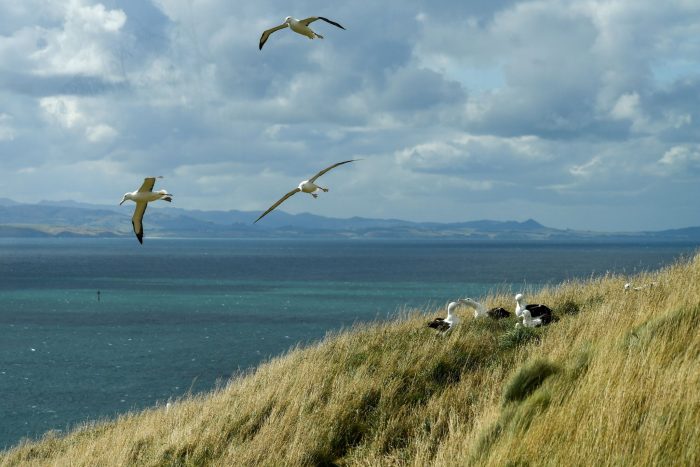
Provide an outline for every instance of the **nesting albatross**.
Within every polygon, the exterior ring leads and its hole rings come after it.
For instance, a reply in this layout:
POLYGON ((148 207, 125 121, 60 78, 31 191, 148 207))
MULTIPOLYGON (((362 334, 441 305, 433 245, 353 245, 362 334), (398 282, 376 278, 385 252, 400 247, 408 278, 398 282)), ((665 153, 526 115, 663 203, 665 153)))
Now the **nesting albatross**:
POLYGON ((533 318, 531 315, 529 310, 525 309, 522 313, 521 316, 523 320, 522 324, 520 323, 516 323, 516 327, 520 327, 521 325, 524 327, 538 327, 547 324, 551 322, 551 318, 548 320, 544 320, 547 315, 543 315, 539 317, 533 318))
POLYGON ((271 34, 279 30, 289 27, 292 31, 312 39, 318 38, 323 40, 323 36, 318 34, 309 28, 309 24, 313 23, 314 21, 321 20, 340 28, 345 29, 343 26, 336 22, 330 20, 324 17, 311 17, 300 20, 287 16, 282 24, 264 31, 261 36, 259 44, 259 49, 261 50, 271 34))
POLYGON ((161 199, 168 202, 172 201, 172 194, 169 194, 166 190, 152 191, 157 178, 162 178, 162 176, 157 177, 150 177, 145 178, 143 184, 137 191, 125 193, 122 200, 119 205, 123 204, 127 200, 132 200, 137 204, 132 219, 132 224, 134 232, 139 242, 143 245, 143 217, 149 202, 161 199))
POLYGON ((310 193, 314 198, 318 197, 317 191, 329 192, 328 188, 321 187, 315 184, 316 180, 327 172, 338 166, 356 161, 356 159, 336 163, 322 170, 308 180, 303 180, 298 186, 298 187, 290 191, 274 204, 254 221, 254 224, 290 197, 299 192, 310 193))
POLYGON ((447 317, 445 318, 438 317, 431 321, 427 325, 428 327, 433 328, 443 333, 444 333, 452 329, 455 325, 459 323, 459 318, 455 315, 453 313, 457 306, 461 305, 461 299, 456 302, 449 302, 447 309, 447 317))
POLYGON ((523 318, 523 325, 526 327, 536 327, 536 326, 549 324, 553 319, 552 311, 548 306, 541 304, 527 304, 524 302, 523 295, 519 293, 515 296, 516 304, 515 315, 523 318))

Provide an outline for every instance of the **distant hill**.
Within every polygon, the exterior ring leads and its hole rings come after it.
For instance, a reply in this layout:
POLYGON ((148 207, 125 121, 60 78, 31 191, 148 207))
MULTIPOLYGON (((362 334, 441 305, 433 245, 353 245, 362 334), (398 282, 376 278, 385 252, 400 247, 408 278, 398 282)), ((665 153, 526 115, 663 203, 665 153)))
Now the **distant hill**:
MULTIPOLYGON (((700 227, 650 232, 596 232, 549 228, 529 218, 525 222, 484 220, 447 223, 415 222, 396 219, 348 218, 330 218, 307 213, 290 214, 280 210, 271 212, 262 223, 252 224, 260 213, 233 210, 225 211, 188 210, 171 206, 151 206, 148 211, 145 223, 146 236, 232 238, 293 238, 297 237, 334 238, 373 238, 442 239, 513 242, 533 241, 566 242, 700 242, 700 227)), ((0 197, 0 237, 54 236, 75 236, 108 237, 133 235, 131 228, 132 209, 113 205, 96 205, 71 201, 44 201, 34 204, 20 203, 0 197)))

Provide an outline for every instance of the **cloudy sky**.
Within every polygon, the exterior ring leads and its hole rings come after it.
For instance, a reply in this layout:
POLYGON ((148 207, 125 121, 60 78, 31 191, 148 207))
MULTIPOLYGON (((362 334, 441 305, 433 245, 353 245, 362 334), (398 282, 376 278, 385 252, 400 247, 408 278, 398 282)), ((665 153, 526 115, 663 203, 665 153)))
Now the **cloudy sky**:
POLYGON ((338 169, 322 179, 332 190, 317 200, 298 195, 284 204, 285 210, 341 217, 389 217, 429 221, 535 219, 552 227, 603 230, 660 229, 700 224, 700 3, 696 0, 523 1, 401 0, 333 2, 311 0, 235 2, 225 0, 0 0, 0 196, 24 202, 65 199, 116 204, 147 175, 165 175, 161 185, 174 193, 179 208, 263 210, 300 181, 333 162, 357 157, 364 160, 338 169), (346 32, 319 21, 312 27, 326 39, 313 41, 285 30, 274 34, 261 52, 257 45, 262 30, 280 23, 287 14, 299 18, 320 14, 342 23, 346 32))

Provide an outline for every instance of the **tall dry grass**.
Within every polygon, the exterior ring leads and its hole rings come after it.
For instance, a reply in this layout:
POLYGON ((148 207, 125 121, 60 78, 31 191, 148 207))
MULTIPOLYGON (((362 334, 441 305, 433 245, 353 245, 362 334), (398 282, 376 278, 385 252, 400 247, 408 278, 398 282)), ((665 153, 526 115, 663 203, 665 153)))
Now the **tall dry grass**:
MULTIPOLYGON (((629 278, 610 276, 543 289, 530 301, 550 304, 561 319, 547 328, 514 330, 514 321, 473 320, 469 309, 462 310, 463 322, 445 337, 438 336, 424 324, 434 313, 409 312, 394 322, 361 326, 330 336, 312 347, 293 350, 210 394, 179 400, 171 408, 159 407, 81 428, 65 436, 46 435, 40 442, 26 442, 0 455, 1 465, 382 465, 700 465, 700 257, 633 278, 638 285, 655 281, 657 286, 625 293, 622 286, 629 278)), ((485 298, 488 305, 513 308, 512 297, 499 294, 485 298)))

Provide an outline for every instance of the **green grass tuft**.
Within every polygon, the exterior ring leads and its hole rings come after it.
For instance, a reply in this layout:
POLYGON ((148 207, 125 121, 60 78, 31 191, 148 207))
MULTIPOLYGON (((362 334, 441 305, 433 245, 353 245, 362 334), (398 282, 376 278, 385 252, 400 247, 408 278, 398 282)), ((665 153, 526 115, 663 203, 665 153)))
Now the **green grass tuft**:
POLYGON ((522 401, 537 389, 550 376, 560 371, 558 366, 544 359, 537 359, 522 367, 511 379, 506 386, 503 397, 504 403, 522 401))
POLYGON ((557 311, 565 315, 577 315, 580 311, 580 306, 575 302, 571 300, 566 300, 563 304, 557 307, 557 311))
POLYGON ((534 328, 520 327, 508 329, 500 338, 499 343, 499 348, 502 350, 508 350, 516 348, 532 342, 540 342, 540 331, 534 328))

